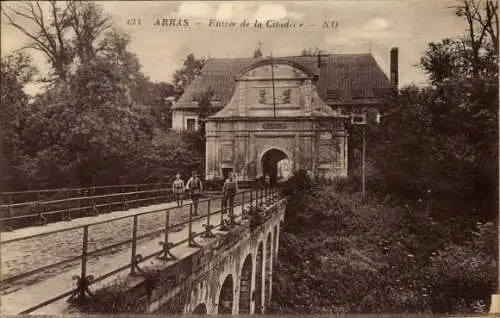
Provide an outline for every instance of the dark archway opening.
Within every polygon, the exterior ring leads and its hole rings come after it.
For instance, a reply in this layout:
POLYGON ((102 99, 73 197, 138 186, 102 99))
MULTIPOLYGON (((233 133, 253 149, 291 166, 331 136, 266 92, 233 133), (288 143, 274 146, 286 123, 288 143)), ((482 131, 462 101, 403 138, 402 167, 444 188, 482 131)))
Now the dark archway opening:
POLYGON ((200 304, 194 309, 193 314, 194 315, 206 315, 207 313, 207 309, 205 304, 203 303, 201 304, 200 304))
POLYGON ((240 285, 239 308, 239 314, 250 314, 250 293, 251 289, 252 269, 252 259, 251 255, 248 255, 245 260, 242 267, 240 285))
POLYGON ((219 297, 218 308, 218 313, 221 314, 232 314, 233 300, 233 278, 231 274, 226 277, 226 278, 223 283, 219 297))
MULTIPOLYGON (((273 236, 273 248, 274 248, 273 252, 274 260, 277 260, 278 242, 278 227, 276 226, 274 227, 273 236)), ((273 265, 273 267, 276 267, 276 262, 274 262, 273 265)))
POLYGON ((263 244, 260 242, 256 256, 255 284, 254 296, 253 298, 255 302, 255 308, 254 312, 257 314, 263 313, 262 302, 262 286, 263 274, 262 276, 263 268, 263 244))
POLYGON ((272 237, 270 232, 267 237, 266 244, 266 249, 265 272, 265 291, 264 295, 265 303, 265 308, 266 312, 269 310, 271 302, 271 295, 272 267, 272 237))
POLYGON ((275 149, 270 149, 263 155, 262 160, 262 164, 263 172, 264 176, 269 174, 271 185, 275 185, 278 180, 278 162, 285 159, 288 159, 288 156, 282 151, 275 149))

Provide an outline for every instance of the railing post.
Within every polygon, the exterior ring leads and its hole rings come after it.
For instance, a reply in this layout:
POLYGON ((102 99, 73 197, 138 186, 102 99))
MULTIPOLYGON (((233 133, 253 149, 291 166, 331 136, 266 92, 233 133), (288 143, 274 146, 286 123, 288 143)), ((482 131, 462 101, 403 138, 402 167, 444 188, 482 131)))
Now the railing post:
POLYGON ((71 195, 69 187, 67 190, 67 218, 66 218, 68 221, 71 220, 71 195))
POLYGON ((245 194, 246 192, 244 191, 240 194, 242 194, 242 199, 241 206, 242 216, 243 216, 245 208, 245 194))
POLYGON ((210 198, 207 202, 207 222, 204 226, 205 228, 205 232, 202 236, 205 238, 209 238, 214 237, 214 234, 210 231, 214 228, 213 227, 210 223, 211 207, 211 200, 210 198))
POLYGON ((131 255, 131 259, 130 274, 133 275, 135 274, 136 266, 136 259, 137 239, 137 231, 138 219, 138 215, 134 215, 133 218, 132 238, 131 255))
POLYGON ((8 208, 9 214, 9 229, 11 232, 14 228, 13 225, 12 204, 12 194, 9 194, 9 210, 8 208))
POLYGON ((88 255, 88 231, 89 225, 85 225, 83 228, 83 233, 82 250, 81 269, 81 277, 84 278, 86 277, 87 253, 88 255))
POLYGON ((221 202, 220 219, 220 230, 223 231, 228 231, 228 229, 225 222, 224 215, 226 209, 225 205, 224 207, 225 202, 223 195, 221 198, 221 202))
POLYGON ((136 184, 135 189, 135 204, 133 205, 136 209, 139 205, 138 199, 139 199, 138 187, 136 184))
POLYGON ((123 210, 128 210, 128 204, 126 199, 125 188, 126 187, 122 186, 122 198, 123 210))
POLYGON ((170 248, 172 247, 172 243, 169 242, 170 220, 170 211, 168 208, 165 212, 165 216, 164 235, 164 241, 159 243, 162 247, 163 255, 156 257, 159 259, 166 261, 178 259, 172 254, 171 255, 170 248))
POLYGON ((83 228, 83 240, 82 244, 81 265, 81 271, 80 276, 77 275, 73 276, 73 280, 77 280, 77 288, 73 292, 69 299, 69 300, 73 300, 75 296, 78 296, 77 300, 81 301, 85 298, 85 294, 92 295, 89 289, 89 285, 90 285, 93 279, 92 275, 87 276, 86 265, 87 265, 88 245, 88 231, 89 225, 85 225, 83 228))
POLYGON ((194 237, 193 237, 196 233, 197 232, 193 232, 192 228, 193 216, 193 205, 191 202, 190 206, 189 215, 189 219, 188 230, 189 228, 188 235, 189 235, 188 239, 188 243, 189 247, 199 247, 199 245, 194 241, 194 237))

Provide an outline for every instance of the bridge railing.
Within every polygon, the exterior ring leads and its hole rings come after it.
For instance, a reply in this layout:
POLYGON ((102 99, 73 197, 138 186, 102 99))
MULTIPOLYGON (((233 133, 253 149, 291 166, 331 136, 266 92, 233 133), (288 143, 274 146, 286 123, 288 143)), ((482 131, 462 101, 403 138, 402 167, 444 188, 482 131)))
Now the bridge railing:
MULTIPOLYGON (((236 218, 250 219, 261 218, 281 199, 281 191, 277 188, 262 188, 242 191, 235 194, 233 206, 224 206, 224 201, 222 196, 199 200, 197 204, 189 203, 181 206, 138 213, 131 216, 125 216, 99 222, 52 231, 44 233, 3 240, 1 248, 3 249, 14 243, 18 247, 20 243, 31 240, 56 242, 62 237, 65 241, 65 245, 81 246, 81 253, 64 258, 56 262, 11 275, 3 273, 1 283, 1 290, 15 286, 16 283, 23 284, 23 280, 29 280, 35 275, 69 266, 73 267, 80 263, 80 275, 73 276, 77 287, 23 311, 18 314, 27 314, 69 296, 73 299, 84 298, 86 294, 90 293, 89 286, 128 269, 132 275, 142 272, 138 265, 147 260, 155 257, 167 261, 175 259, 171 252, 172 248, 187 243, 192 247, 198 246, 194 239, 198 237, 210 238, 215 235, 211 232, 216 229, 226 231, 236 224, 236 218), (88 275, 87 268, 90 258, 100 256, 110 251, 115 254, 117 250, 130 248, 130 262, 98 277, 88 275), (117 229, 116 233, 107 233, 110 237, 121 240, 103 246, 109 238, 102 238, 100 242, 90 238, 92 229, 103 225, 108 229, 117 229), (163 236, 159 249, 149 255, 143 256, 137 253, 138 243, 150 241, 159 236, 163 236), (169 236, 183 226, 188 226, 187 236, 181 240, 174 242, 169 236), (193 223, 206 220, 203 226, 204 230, 198 233, 193 230, 193 223), (239 213, 233 208, 242 205, 239 213), (90 245, 94 245, 95 249, 91 250, 90 245)), ((66 253, 63 248, 55 254, 66 253)), ((58 248, 59 244, 53 247, 58 248)))
POLYGON ((147 203, 151 204, 173 200, 173 194, 170 185, 162 184, 138 184, 136 185, 108 186, 89 188, 74 188, 36 191, 39 200, 16 203, 12 203, 12 192, 1 194, 8 197, 8 203, 0 206, 0 230, 4 231, 34 225, 40 225, 60 221, 65 221, 84 216, 94 216, 100 213, 115 211, 119 209, 127 210, 131 208, 136 208, 147 203), (40 195, 45 193, 51 193, 52 197, 40 195))
POLYGON ((10 204, 19 203, 43 201, 48 201, 60 198, 65 198, 69 195, 71 197, 78 197, 81 193, 85 192, 98 195, 101 194, 108 194, 122 192, 129 192, 143 190, 149 190, 164 187, 168 187, 169 184, 165 183, 145 183, 141 184, 124 184, 88 187, 73 187, 50 189, 41 189, 20 191, 0 192, 0 196, 1 202, 10 204))

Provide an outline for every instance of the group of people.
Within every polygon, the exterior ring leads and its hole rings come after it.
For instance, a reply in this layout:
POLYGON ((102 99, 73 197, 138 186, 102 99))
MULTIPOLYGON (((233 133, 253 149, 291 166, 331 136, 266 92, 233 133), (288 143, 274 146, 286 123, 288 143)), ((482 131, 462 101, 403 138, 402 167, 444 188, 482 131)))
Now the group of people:
MULTIPOLYGON (((193 204, 193 209, 194 215, 198 215, 198 201, 203 190, 203 184, 196 171, 193 171, 189 180, 185 184, 179 173, 177 173, 172 185, 172 190, 175 195, 177 204, 180 207, 183 203, 184 193, 187 192, 191 199, 193 204)), ((234 196, 238 189, 237 181, 236 181, 232 172, 229 172, 228 177, 225 181, 222 190, 223 197, 222 206, 224 212, 228 207, 232 209, 234 202, 234 196)))

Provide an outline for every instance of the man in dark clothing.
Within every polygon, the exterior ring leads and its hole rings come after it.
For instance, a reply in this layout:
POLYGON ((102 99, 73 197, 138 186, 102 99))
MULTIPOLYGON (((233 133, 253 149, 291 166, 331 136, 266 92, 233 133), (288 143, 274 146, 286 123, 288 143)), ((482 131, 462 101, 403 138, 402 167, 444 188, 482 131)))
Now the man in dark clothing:
POLYGON ((192 177, 188 180, 186 188, 190 191, 191 198, 193 203, 193 207, 194 215, 198 215, 198 201, 201 193, 203 189, 202 188, 202 183, 197 174, 195 170, 192 173, 192 177))
POLYGON ((222 189, 223 199, 223 213, 225 213, 229 207, 230 212, 231 220, 233 216, 234 194, 235 195, 237 191, 237 182, 234 177, 232 172, 229 172, 229 175, 227 179, 226 179, 222 189))

